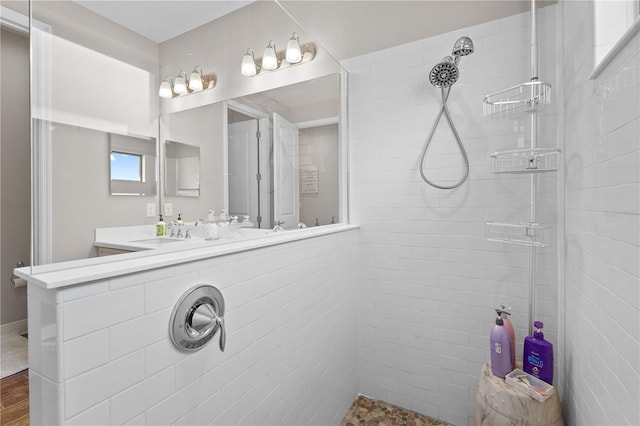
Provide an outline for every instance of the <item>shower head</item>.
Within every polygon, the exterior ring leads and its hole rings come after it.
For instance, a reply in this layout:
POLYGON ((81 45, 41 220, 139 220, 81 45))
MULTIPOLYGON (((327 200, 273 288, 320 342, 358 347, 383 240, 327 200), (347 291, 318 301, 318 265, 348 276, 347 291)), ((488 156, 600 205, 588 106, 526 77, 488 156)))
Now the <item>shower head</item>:
POLYGON ((466 36, 461 37, 455 42, 452 54, 457 57, 466 56, 474 52, 474 46, 472 40, 466 36))
POLYGON ((447 56, 439 63, 434 66, 429 74, 429 79, 432 85, 443 88, 449 87, 455 83, 459 76, 459 71, 457 66, 451 56, 447 56))

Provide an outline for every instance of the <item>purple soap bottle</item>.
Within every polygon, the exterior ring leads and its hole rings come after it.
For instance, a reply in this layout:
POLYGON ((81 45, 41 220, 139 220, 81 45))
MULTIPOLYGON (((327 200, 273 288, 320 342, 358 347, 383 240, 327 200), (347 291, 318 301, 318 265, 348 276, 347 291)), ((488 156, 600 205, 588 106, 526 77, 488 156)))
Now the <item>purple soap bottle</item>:
POLYGON ((490 335, 491 363, 491 369, 493 374, 498 377, 503 378, 512 371, 514 368, 512 361, 510 336, 508 331, 501 316, 501 310, 495 309, 498 315, 490 335))
POLYGON ((551 385, 553 381, 554 366, 553 359, 553 345, 544 339, 543 331, 543 323, 535 320, 534 325, 535 329, 533 335, 525 337, 523 353, 523 367, 524 371, 538 378, 551 385))

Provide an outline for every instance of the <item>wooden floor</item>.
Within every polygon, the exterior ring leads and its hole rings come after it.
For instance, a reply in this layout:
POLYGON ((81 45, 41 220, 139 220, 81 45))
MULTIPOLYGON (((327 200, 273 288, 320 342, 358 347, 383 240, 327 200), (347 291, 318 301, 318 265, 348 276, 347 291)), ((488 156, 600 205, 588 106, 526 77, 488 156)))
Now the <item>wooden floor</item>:
POLYGON ((28 370, 26 370, 0 380, 0 425, 5 426, 29 426, 29 393, 28 370))

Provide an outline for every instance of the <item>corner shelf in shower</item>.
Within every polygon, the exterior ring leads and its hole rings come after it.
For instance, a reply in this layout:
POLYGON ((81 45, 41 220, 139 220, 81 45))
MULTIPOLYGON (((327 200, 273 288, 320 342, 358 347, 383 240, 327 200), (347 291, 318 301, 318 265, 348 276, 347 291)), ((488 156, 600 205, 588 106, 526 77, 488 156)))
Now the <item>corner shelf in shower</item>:
POLYGON ((485 96, 483 103, 483 111, 485 117, 496 118, 516 118, 522 115, 536 113, 540 111, 550 104, 551 88, 549 84, 537 80, 533 80, 485 96))
POLYGON ((507 223, 487 222, 485 230, 486 232, 486 239, 490 241, 507 243, 535 247, 545 247, 549 245, 548 239, 548 231, 550 226, 537 223, 507 223))
POLYGON ((497 152, 490 154, 490 164, 491 170, 495 173, 513 173, 517 174, 528 173, 537 173, 557 171, 558 167, 560 149, 534 148, 526 148, 524 149, 517 149, 497 152))

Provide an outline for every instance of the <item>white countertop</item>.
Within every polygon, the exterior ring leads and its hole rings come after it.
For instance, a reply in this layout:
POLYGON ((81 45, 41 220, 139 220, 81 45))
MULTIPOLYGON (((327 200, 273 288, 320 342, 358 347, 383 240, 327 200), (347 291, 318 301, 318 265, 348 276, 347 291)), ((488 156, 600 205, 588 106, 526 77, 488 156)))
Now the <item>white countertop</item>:
MULTIPOLYGON (((123 248, 128 244, 140 251, 120 255, 99 257, 15 269, 16 275, 27 280, 29 284, 34 284, 47 289, 51 289, 119 276, 233 253, 346 231, 358 229, 357 225, 335 224, 296 230, 273 232, 263 230, 261 235, 248 239, 236 239, 209 241, 202 239, 191 239, 159 246, 141 247, 146 243, 114 239, 110 242, 105 240, 100 242, 102 247, 123 248)), ((131 233, 127 239, 138 239, 137 234, 131 233)), ((153 234, 147 238, 155 238, 153 234)))

